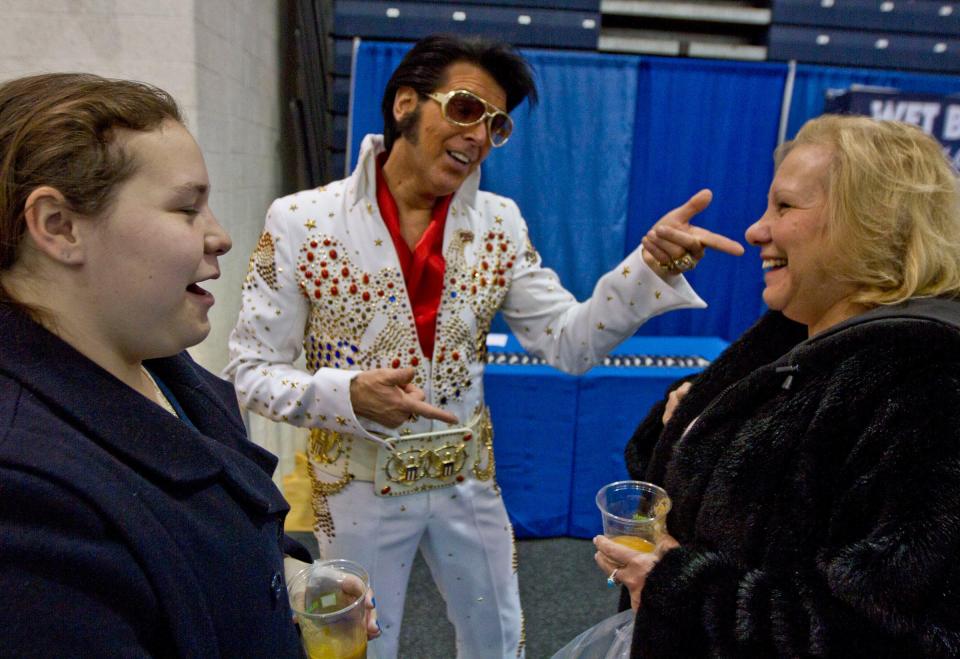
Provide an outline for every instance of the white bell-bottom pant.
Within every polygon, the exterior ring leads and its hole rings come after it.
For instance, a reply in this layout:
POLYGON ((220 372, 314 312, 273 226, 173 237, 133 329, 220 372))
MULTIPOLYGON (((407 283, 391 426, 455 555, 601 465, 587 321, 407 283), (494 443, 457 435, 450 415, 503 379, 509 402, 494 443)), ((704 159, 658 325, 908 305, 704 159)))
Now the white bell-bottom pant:
MULTIPOLYGON (((418 547, 446 604, 447 616, 456 630, 458 659, 523 658, 522 623, 512 530, 501 496, 491 481, 482 482, 470 478, 453 486, 404 496, 375 497, 371 481, 353 481, 338 493, 327 497, 334 524, 334 537, 317 536, 322 558, 345 558, 362 564, 370 573, 383 635, 374 641, 378 658, 391 659, 397 656, 405 593, 412 564, 418 547)), ((420 639, 427 649, 431 639, 420 639)))

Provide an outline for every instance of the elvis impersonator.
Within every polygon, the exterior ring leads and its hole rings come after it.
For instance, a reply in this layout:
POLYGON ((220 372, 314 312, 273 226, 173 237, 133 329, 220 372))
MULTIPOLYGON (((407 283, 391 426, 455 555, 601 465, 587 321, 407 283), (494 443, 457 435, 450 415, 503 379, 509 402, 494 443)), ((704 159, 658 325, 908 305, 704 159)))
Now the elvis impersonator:
POLYGON ((456 632, 458 657, 523 656, 523 632, 512 530, 494 476, 493 436, 483 396, 485 341, 491 318, 500 310, 525 349, 569 373, 585 372, 647 319, 671 309, 705 307, 680 273, 695 266, 707 246, 735 255, 743 252, 740 244, 688 223, 711 202, 706 189, 660 219, 633 253, 597 283, 592 298, 580 304, 541 263, 517 206, 509 199, 478 190, 480 166, 492 147, 504 146, 514 125, 508 113, 526 98, 537 101, 529 65, 505 43, 431 36, 418 42, 391 76, 382 99, 385 136, 367 135, 354 173, 344 180, 276 200, 270 208, 245 281, 240 316, 230 340, 231 359, 226 371, 247 408, 266 417, 311 429, 309 447, 316 535, 324 558, 347 557, 366 566, 376 589, 383 632, 377 646, 380 657, 396 657, 408 575, 419 548, 444 598, 456 632), (293 366, 303 350, 307 370, 293 366))

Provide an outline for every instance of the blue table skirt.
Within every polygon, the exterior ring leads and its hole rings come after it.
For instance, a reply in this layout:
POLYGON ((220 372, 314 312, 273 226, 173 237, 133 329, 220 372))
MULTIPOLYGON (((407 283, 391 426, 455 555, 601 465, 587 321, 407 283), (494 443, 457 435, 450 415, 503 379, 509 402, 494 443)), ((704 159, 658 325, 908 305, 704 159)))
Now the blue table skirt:
MULTIPOLYGON (((589 538, 601 531, 600 518, 594 500, 597 490, 606 483, 627 478, 622 451, 637 425, 674 380, 701 369, 695 366, 596 367, 582 376, 569 376, 549 366, 490 364, 485 371, 485 394, 494 425, 497 478, 518 538, 568 536, 589 538)), ((710 337, 633 337, 617 348, 611 355, 696 356, 712 361, 728 344, 721 339, 710 337)), ((524 353, 515 338, 510 336, 505 347, 490 347, 490 353, 524 353)))

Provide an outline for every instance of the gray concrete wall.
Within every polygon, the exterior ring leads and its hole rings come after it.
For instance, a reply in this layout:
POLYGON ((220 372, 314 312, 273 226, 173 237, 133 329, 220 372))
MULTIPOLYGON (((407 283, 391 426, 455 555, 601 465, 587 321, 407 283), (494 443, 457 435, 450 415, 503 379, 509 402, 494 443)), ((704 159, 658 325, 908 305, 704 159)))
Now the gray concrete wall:
POLYGON ((221 260, 222 278, 209 286, 218 300, 211 313, 211 336, 190 351, 203 366, 217 373, 227 362, 226 341, 239 310, 241 285, 248 259, 262 228, 264 213, 272 198, 290 191, 282 189, 281 126, 283 122, 281 27, 284 3, 276 0, 0 0, 0 80, 36 73, 62 71, 85 71, 109 77, 134 79, 151 83, 172 93, 185 111, 188 125, 203 149, 212 184, 211 207, 233 238, 234 250, 221 260))

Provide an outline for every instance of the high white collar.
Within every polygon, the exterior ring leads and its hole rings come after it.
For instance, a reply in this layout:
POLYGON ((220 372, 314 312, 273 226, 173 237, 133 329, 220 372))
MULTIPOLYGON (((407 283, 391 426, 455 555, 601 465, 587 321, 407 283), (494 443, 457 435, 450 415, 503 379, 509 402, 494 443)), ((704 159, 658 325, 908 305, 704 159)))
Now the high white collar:
MULTIPOLYGON (((379 154, 385 151, 383 135, 369 134, 363 138, 357 165, 350 177, 350 183, 349 190, 351 207, 362 201, 376 201, 376 161, 379 154)), ((480 180, 480 169, 479 167, 467 177, 455 193, 452 204, 474 208, 480 180)))

